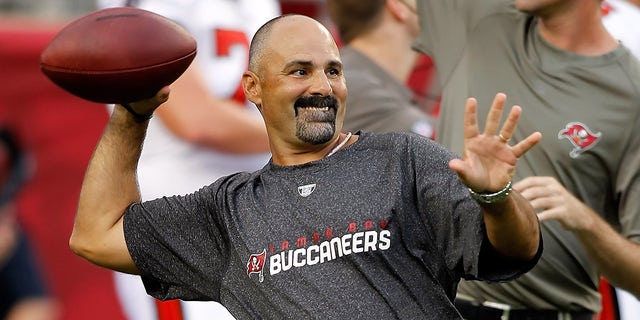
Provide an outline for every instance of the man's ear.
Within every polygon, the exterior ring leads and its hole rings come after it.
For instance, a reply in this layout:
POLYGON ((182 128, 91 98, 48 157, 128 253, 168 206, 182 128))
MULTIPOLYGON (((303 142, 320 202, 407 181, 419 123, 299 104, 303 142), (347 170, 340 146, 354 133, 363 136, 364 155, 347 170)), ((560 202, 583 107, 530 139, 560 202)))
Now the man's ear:
POLYGON ((261 89, 259 80, 258 76, 254 73, 250 71, 244 71, 242 78, 242 84, 245 95, 247 99, 253 103, 259 108, 260 108, 262 104, 261 93, 261 89))
POLYGON ((401 0, 387 0, 385 5, 387 10, 394 19, 398 21, 404 21, 408 18, 411 13, 408 9, 408 5, 401 0))

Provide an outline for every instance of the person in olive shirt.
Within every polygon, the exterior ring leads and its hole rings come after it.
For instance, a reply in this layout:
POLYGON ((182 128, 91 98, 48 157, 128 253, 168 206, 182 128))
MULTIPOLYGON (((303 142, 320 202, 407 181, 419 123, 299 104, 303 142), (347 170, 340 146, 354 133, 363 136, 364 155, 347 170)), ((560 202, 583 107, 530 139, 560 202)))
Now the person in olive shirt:
POLYGON ((347 100, 348 107, 345 115, 344 129, 348 131, 389 132, 397 131, 412 132, 429 137, 434 136, 436 119, 419 107, 414 98, 414 93, 406 84, 419 55, 411 46, 413 40, 419 33, 418 18, 415 9, 416 0, 328 0, 327 10, 331 19, 336 26, 343 44, 340 50, 349 92, 347 100))
POLYGON ((486 93, 500 91, 508 95, 509 103, 523 106, 523 115, 511 139, 512 144, 520 141, 533 127, 542 132, 543 138, 539 146, 526 154, 514 177, 514 188, 522 193, 538 211, 542 223, 545 251, 539 263, 532 271, 509 283, 462 282, 459 287, 459 305, 468 307, 473 312, 484 312, 499 316, 506 312, 499 309, 522 310, 556 319, 569 313, 576 319, 589 318, 602 307, 598 287, 602 275, 615 285, 640 296, 640 159, 640 136, 635 129, 640 127, 640 66, 630 52, 607 32, 601 21, 600 0, 515 1, 511 0, 426 0, 418 2, 421 32, 414 47, 434 57, 443 88, 443 97, 437 139, 455 152, 462 152, 464 140, 457 120, 465 113, 459 104, 468 96, 478 97, 480 115, 487 115, 486 103, 492 98, 486 93), (491 308, 482 304, 500 307, 491 308))

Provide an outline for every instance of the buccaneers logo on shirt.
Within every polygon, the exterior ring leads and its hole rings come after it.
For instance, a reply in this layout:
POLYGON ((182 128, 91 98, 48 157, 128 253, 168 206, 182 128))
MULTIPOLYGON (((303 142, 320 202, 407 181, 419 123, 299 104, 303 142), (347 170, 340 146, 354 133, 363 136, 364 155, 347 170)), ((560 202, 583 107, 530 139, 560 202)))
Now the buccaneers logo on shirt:
POLYGON ((263 248, 263 252, 259 254, 252 254, 249 258, 247 265, 247 274, 250 278, 252 274, 257 273, 259 278, 259 282, 263 282, 264 279, 263 270, 265 264, 266 256, 266 250, 263 248))
POLYGON ((600 132, 596 133, 592 132, 586 125, 579 122, 569 122, 565 127, 565 128, 559 131, 558 136, 559 139, 566 138, 573 144, 574 148, 569 154, 572 158, 577 158, 583 152, 592 148, 597 142, 600 138, 601 134, 600 132))

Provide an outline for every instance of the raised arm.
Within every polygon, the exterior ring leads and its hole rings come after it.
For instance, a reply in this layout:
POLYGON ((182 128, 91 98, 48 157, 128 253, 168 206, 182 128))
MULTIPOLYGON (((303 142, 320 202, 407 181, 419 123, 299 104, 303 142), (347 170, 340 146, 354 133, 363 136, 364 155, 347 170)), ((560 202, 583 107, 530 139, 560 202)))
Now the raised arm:
MULTIPOLYGON (((141 199, 136 176, 136 170, 148 122, 137 118, 120 105, 117 105, 96 147, 88 165, 82 185, 74 226, 69 243, 72 250, 80 256, 100 266, 127 273, 139 273, 126 247, 123 229, 123 214, 127 207, 141 199)), ((165 87, 154 98, 130 104, 136 113, 144 115, 152 113, 157 107, 168 99, 169 88, 165 87)))
POLYGON ((454 170, 477 198, 483 210, 488 239, 497 252, 514 259, 527 260, 533 258, 538 250, 540 235, 539 223, 535 211, 529 202, 516 191, 511 189, 511 179, 515 171, 517 159, 541 140, 541 134, 537 131, 513 146, 508 145, 521 113, 521 108, 516 105, 512 108, 501 130, 498 131, 501 117, 506 100, 506 96, 500 92, 495 98, 488 114, 484 132, 480 133, 477 122, 477 101, 471 97, 467 101, 464 124, 465 145, 462 159, 455 159, 450 162, 450 168, 454 170), (487 202, 482 201, 483 196, 487 202))

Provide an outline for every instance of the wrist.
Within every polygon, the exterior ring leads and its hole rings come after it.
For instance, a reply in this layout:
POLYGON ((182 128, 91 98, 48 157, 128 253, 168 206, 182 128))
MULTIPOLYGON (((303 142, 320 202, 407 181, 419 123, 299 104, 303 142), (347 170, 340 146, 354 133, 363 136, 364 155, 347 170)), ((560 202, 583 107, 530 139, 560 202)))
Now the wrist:
POLYGON ((135 111, 133 109, 128 103, 119 103, 122 107, 128 111, 134 118, 135 121, 139 123, 145 122, 151 119, 154 113, 146 115, 138 113, 135 111))
POLYGON ((496 192, 492 193, 480 193, 476 192, 470 188, 468 188, 471 197, 478 202, 486 204, 496 203, 508 197, 512 190, 512 181, 509 181, 504 188, 496 192))

